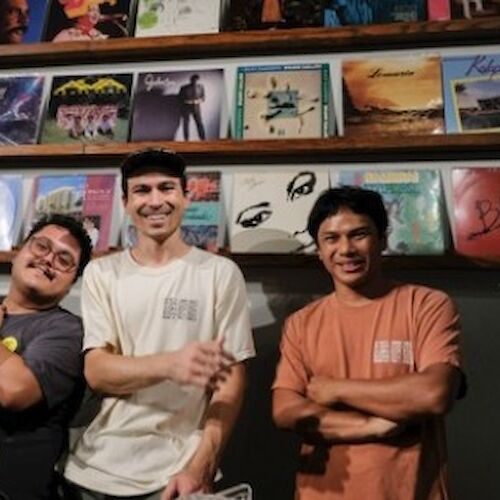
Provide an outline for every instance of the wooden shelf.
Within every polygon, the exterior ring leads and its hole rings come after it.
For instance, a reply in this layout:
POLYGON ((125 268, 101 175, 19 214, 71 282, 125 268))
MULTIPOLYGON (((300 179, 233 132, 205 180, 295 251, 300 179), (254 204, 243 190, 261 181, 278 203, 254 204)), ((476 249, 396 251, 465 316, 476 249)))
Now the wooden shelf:
POLYGON ((166 60, 223 57, 239 57, 251 55, 314 53, 323 53, 349 51, 368 51, 401 48, 432 47, 456 45, 473 45, 491 43, 498 43, 498 35, 500 28, 500 17, 463 20, 416 22, 353 26, 337 28, 301 28, 282 30, 254 31, 144 38, 124 38, 82 42, 46 43, 0 46, 0 68, 39 67, 57 65, 75 65, 88 63, 131 62, 153 60, 166 60))
POLYGON ((0 168, 36 167, 45 168, 52 162, 58 166, 89 167, 117 166, 119 160, 129 153, 145 147, 163 147, 172 149, 185 156, 189 164, 256 164, 265 161, 277 163, 281 161, 289 163, 320 162, 386 161, 403 160, 435 160, 494 159, 500 157, 500 133, 488 133, 486 134, 460 134, 417 136, 392 136, 334 137, 326 139, 250 140, 224 140, 196 142, 148 142, 99 144, 4 146, 0 147, 0 168))

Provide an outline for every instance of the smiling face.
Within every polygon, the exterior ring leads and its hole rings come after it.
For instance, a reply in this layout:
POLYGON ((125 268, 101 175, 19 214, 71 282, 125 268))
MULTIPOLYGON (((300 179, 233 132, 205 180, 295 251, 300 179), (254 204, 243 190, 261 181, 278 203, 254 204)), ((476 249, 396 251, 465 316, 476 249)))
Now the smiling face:
POLYGON ((0 0, 0 43, 8 43, 12 44, 21 43, 28 28, 29 18, 29 8, 27 0, 0 0))
POLYGON ((78 241, 71 235, 67 229, 54 225, 47 225, 37 232, 26 242, 13 260, 11 278, 11 292, 24 298, 24 300, 43 307, 49 307, 57 304, 69 291, 75 278, 81 251, 78 241), (39 252, 32 253, 38 248, 36 241, 51 249, 45 256, 39 255, 39 252), (67 266, 70 262, 77 265, 68 271, 60 271, 61 263, 67 266))
POLYGON ((333 280, 337 291, 344 289, 361 290, 369 286, 379 278, 381 271, 382 252, 386 244, 386 238, 379 235, 373 220, 367 215, 355 213, 343 207, 334 215, 327 218, 320 224, 318 234, 318 253, 320 258, 333 280))
POLYGON ((180 227, 184 212, 189 203, 188 199, 185 195, 179 178, 156 172, 152 172, 130 177, 127 181, 127 194, 123 200, 125 209, 137 230, 139 241, 143 238, 147 238, 162 242, 174 235, 180 237, 180 227))

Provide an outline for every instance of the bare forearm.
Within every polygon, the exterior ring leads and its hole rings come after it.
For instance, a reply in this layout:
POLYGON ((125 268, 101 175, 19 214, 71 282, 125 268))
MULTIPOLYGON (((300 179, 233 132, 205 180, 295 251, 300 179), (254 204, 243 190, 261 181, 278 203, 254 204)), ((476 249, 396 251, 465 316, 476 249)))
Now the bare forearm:
POLYGON ((458 381, 458 370, 448 365, 441 364, 432 366, 420 373, 413 373, 389 378, 373 380, 327 379, 323 380, 313 379, 308 389, 308 395, 313 399, 321 404, 330 405, 341 403, 358 410, 392 420, 405 421, 424 416, 439 415, 444 414, 451 406, 458 381))
POLYGON ((309 438, 316 439, 320 438, 329 442, 347 442, 355 443, 382 439, 396 429, 396 424, 356 411, 335 411, 319 405, 292 391, 276 389, 273 395, 273 417, 278 426, 299 432, 309 438))
POLYGON ((204 483, 211 482, 219 463, 226 445, 241 409, 246 381, 246 371, 242 362, 232 366, 227 378, 217 389, 212 396, 204 420, 202 439, 196 451, 189 464, 188 468, 195 471, 202 477, 204 483))

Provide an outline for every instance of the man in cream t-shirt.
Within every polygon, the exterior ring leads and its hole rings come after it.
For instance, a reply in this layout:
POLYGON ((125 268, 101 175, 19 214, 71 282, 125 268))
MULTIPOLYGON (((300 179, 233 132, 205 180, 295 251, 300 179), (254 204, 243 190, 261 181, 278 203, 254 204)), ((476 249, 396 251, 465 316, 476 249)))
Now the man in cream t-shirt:
POLYGON ((82 311, 84 322, 85 375, 90 386, 106 395, 100 411, 71 451, 65 470, 65 475, 76 498, 87 499, 113 498, 170 499, 183 494, 210 489, 224 447, 241 407, 245 382, 244 360, 255 355, 250 326, 244 280, 240 271, 232 261, 189 246, 181 239, 180 224, 187 204, 184 160, 175 153, 159 149, 147 149, 128 156, 121 166, 124 207, 137 229, 137 242, 134 247, 93 261, 85 274, 82 289, 82 311))

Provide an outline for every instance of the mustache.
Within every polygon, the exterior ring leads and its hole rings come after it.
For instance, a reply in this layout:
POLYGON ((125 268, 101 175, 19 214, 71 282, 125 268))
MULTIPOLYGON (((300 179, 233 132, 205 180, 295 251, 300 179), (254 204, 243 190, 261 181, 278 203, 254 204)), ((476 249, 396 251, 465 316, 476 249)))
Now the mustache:
POLYGON ((24 36, 28 30, 28 25, 24 25, 26 24, 22 25, 19 25, 14 27, 9 30, 9 33, 20 30, 23 34, 24 36))
POLYGON ((147 216, 150 215, 168 215, 173 212, 173 207, 172 207, 168 205, 157 209, 149 207, 144 207, 142 208, 137 212, 141 215, 147 216))
POLYGON ((55 273, 52 269, 42 262, 38 261, 34 261, 30 263, 29 263, 27 267, 40 269, 47 278, 51 281, 55 278, 56 274, 55 273))

